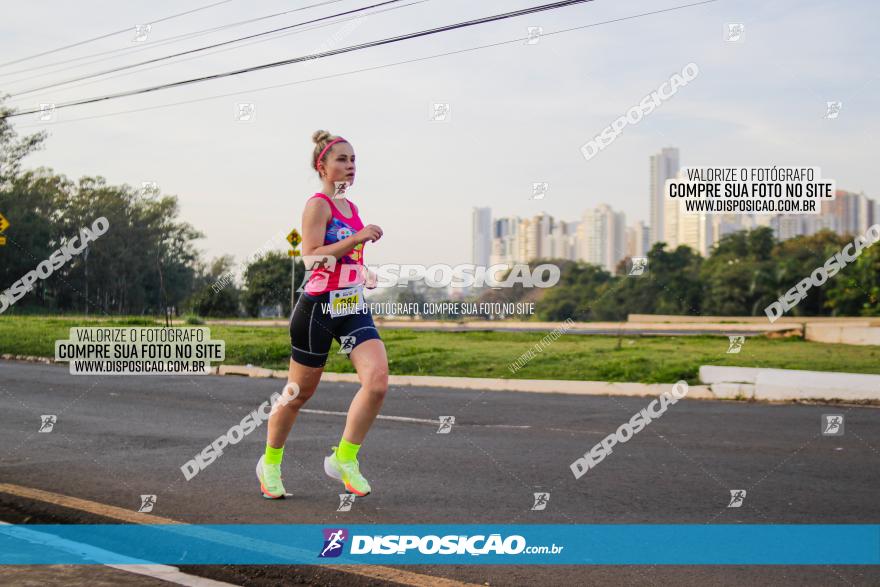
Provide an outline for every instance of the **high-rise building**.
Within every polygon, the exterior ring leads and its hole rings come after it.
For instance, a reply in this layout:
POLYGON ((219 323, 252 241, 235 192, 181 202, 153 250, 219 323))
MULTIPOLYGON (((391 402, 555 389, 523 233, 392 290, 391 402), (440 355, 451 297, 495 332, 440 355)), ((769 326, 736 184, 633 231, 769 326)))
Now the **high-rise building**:
POLYGON ((636 236, 635 242, 637 255, 635 256, 646 256, 651 247, 650 234, 650 227, 640 220, 635 226, 636 236))
POLYGON ((576 230, 578 222, 555 221, 553 231, 548 240, 548 249, 544 256, 546 258, 573 260, 576 258, 575 248, 576 238, 576 230))
POLYGON ((625 215, 621 212, 615 212, 608 206, 603 204, 593 209, 585 211, 578 230, 579 258, 589 263, 601 266, 607 270, 613 272, 618 264, 626 255, 626 234, 625 215))
POLYGON ((526 251, 523 256, 524 262, 528 262, 532 260, 547 256, 549 252, 549 242, 554 226, 554 222, 552 217, 543 212, 527 220, 524 228, 525 240, 524 246, 526 251))
POLYGON ((864 197, 854 193, 843 190, 836 190, 835 195, 835 199, 830 201, 822 201, 821 206, 821 215, 832 217, 831 229, 840 234, 854 234, 858 232, 860 223, 859 214, 861 206, 859 200, 864 197))
POLYGON ((799 236, 805 235, 809 233, 808 220, 805 215, 795 214, 783 214, 772 217, 771 227, 777 240, 785 240, 799 236))
POLYGON ((626 254, 630 257, 645 257, 650 248, 650 229, 644 222, 638 221, 635 225, 626 229, 627 238, 626 243, 626 254))
POLYGON ((530 218, 509 217, 493 220, 490 264, 509 264, 528 263, 539 258, 553 258, 574 259, 574 230, 577 223, 559 222, 551 216, 542 212, 530 218))
POLYGON ((580 230, 581 222, 580 220, 566 223, 567 227, 567 259, 575 261, 579 258, 579 246, 578 235, 580 230))
POLYGON ((489 265, 500 264, 514 264, 518 262, 518 255, 521 219, 518 217, 507 217, 498 219, 493 222, 493 232, 492 247, 489 265))
POLYGON ((860 193, 858 199, 858 221, 857 232, 863 235, 867 228, 878 222, 875 214, 876 204, 873 200, 860 193))
POLYGON ((856 193, 843 190, 835 190, 835 200, 821 202, 820 215, 812 215, 808 217, 815 219, 811 224, 811 228, 815 228, 810 234, 822 229, 827 228, 839 234, 861 234, 876 221, 876 203, 862 193, 856 193))
MULTIPOLYGON (((534 230, 532 226, 533 222, 531 218, 525 218, 520 221, 519 228, 519 237, 516 243, 515 257, 518 262, 527 262, 530 248, 529 244, 530 236, 534 234, 534 230)), ((533 244, 531 248, 535 248, 533 244)))
MULTIPOLYGON (((662 241, 668 242, 668 236, 665 231, 666 227, 665 221, 666 211, 673 202, 667 202, 665 196, 665 181, 676 176, 679 170, 679 153, 677 148, 671 147, 665 147, 657 154, 650 156, 650 180, 649 187, 650 209, 650 244, 662 241)), ((673 237, 677 237, 677 228, 673 232, 673 237)))
MULTIPOLYGON (((685 213, 683 203, 679 200, 667 199, 664 203, 664 217, 663 222, 664 226, 662 242, 666 243, 667 250, 673 250, 682 245, 687 246, 704 256, 710 251, 714 242, 714 230, 712 215, 704 213, 685 213)), ((682 179, 682 173, 680 169, 675 173, 676 178, 682 179)))
POLYGON ((837 189, 834 201, 823 200, 820 205, 820 214, 790 214, 773 216, 770 224, 778 241, 800 236, 809 236, 826 229, 841 234, 863 234, 868 227, 880 220, 877 203, 862 193, 855 193, 837 189))
POLYGON ((684 214, 680 213, 677 227, 678 231, 677 238, 677 246, 684 245, 691 248, 703 256, 707 256, 713 245, 715 243, 712 219, 710 214, 701 213, 695 214, 684 214))
POLYGON ((667 250, 674 250, 679 244, 679 225, 682 214, 680 210, 680 200, 668 200, 664 202, 663 214, 662 237, 654 242, 665 242, 667 250))
POLYGON ((491 209, 488 207, 475 207, 472 211, 472 263, 479 266, 487 266, 492 252, 492 226, 491 209))
POLYGON ((823 214, 819 215, 804 215, 802 221, 804 225, 804 235, 812 235, 823 230, 827 230, 836 231, 837 221, 834 216, 827 214, 823 214))
POLYGON ((626 227, 626 247, 625 249, 626 255, 630 257, 637 256, 635 252, 636 248, 636 229, 633 227, 626 227))

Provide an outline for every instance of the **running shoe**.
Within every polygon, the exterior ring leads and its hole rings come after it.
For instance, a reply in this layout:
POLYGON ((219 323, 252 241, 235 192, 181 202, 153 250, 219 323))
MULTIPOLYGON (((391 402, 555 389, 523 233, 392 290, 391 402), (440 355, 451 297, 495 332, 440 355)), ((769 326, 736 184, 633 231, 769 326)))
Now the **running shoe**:
POLYGON ((359 470, 359 464, 357 460, 347 462, 338 460, 336 453, 338 446, 333 446, 333 455, 325 457, 324 464, 325 473, 332 478, 340 480, 344 483, 346 491, 360 497, 364 497, 371 492, 371 488, 368 482, 361 474, 359 470))
POLYGON ((264 462, 265 455, 262 455, 257 464, 256 473, 259 480, 262 494, 267 499, 282 499, 291 494, 285 492, 281 476, 280 464, 268 464, 264 462))

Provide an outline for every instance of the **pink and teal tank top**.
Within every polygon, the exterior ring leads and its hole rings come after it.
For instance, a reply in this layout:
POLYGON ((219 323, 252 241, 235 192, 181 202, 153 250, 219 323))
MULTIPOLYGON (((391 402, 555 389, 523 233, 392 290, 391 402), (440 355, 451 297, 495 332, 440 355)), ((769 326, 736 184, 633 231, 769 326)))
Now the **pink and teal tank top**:
MULTIPOLYGON (((348 267, 345 271, 345 282, 340 286, 340 275, 345 265, 363 265, 363 253, 364 243, 360 243, 347 253, 336 261, 336 267, 331 271, 324 269, 317 269, 313 270, 303 290, 310 295, 317 295, 343 287, 352 287, 357 284, 363 283, 363 277, 348 267)), ((355 204, 347 200, 352 211, 352 216, 346 217, 339 211, 330 197, 322 193, 316 193, 310 199, 317 197, 323 198, 329 203, 332 215, 325 228, 323 246, 338 242, 354 234, 364 227, 355 204)))

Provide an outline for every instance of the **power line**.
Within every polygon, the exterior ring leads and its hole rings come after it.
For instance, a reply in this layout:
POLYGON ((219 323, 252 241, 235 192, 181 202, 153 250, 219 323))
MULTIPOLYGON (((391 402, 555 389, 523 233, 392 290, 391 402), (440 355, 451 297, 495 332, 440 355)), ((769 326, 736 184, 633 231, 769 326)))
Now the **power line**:
MULTIPOLYGON (((53 122, 53 124, 62 124, 85 121, 184 105, 270 90, 340 77, 422 61, 499 46, 522 42, 529 37, 520 37, 515 39, 446 52, 429 56, 417 58, 312 78, 257 88, 182 101, 78 118, 53 122)), ((699 2, 646 12, 547 33, 541 33, 541 38, 570 32, 639 18, 683 9, 716 2, 719 0, 704 0, 699 2)), ((15 127, 20 129, 35 128, 45 128, 44 124, 32 124, 15 127)))
MULTIPOLYGON (((47 51, 0 64, 0 68, 47 55, 90 43, 131 31, 132 27, 127 28, 105 34, 89 39, 61 47, 47 51)), ((223 0, 209 5, 165 17, 152 21, 151 24, 162 22, 190 14, 204 10, 233 1, 234 0, 223 0)))
MULTIPOLYGON (((592 0, 566 0, 562 1, 462 22, 361 44, 304 56, 201 77, 98 97, 55 105, 55 110, 65 108, 151 92, 198 83, 291 64, 312 59, 318 59, 330 56, 398 42, 406 40, 439 33, 520 16, 569 6, 594 1, 592 0)), ((41 110, 32 110, 24 112, 6 115, 4 118, 34 114, 41 110)))
POLYGON ((379 6, 400 2, 402 0, 386 0, 386 1, 371 5, 291 25, 210 45, 144 61, 115 68, 35 88, 16 93, 11 96, 16 97, 37 91, 52 88, 70 83, 121 71, 161 61, 243 41, 302 26, 331 19, 340 16, 361 12, 379 6))
MULTIPOLYGON (((174 65, 233 50, 253 45, 277 40, 282 37, 293 35, 334 25, 391 11, 397 10, 430 1, 431 0, 415 0, 409 3, 374 11, 362 16, 351 16, 327 23, 282 33, 268 38, 256 40, 249 43, 245 43, 239 47, 229 47, 201 55, 197 55, 174 62, 174 65)), ((102 79, 91 80, 72 86, 66 89, 73 89, 124 77, 164 67, 171 64, 161 63, 156 65, 136 71, 131 71, 102 79)), ((43 95, 50 93, 49 92, 30 97, 31 101, 43 95)))
POLYGON ((180 34, 155 41, 141 47, 122 47, 37 66, 31 68, 7 72, 6 76, 30 72, 58 65, 62 65, 94 57, 106 55, 112 56, 98 59, 67 68, 63 68, 23 78, 2 82, 6 84, 13 84, 28 80, 53 74, 115 58, 112 54, 123 52, 127 55, 174 43, 178 41, 194 38, 219 31, 286 15, 292 13, 339 2, 344 0, 328 0, 295 9, 285 11, 205 29, 180 34))

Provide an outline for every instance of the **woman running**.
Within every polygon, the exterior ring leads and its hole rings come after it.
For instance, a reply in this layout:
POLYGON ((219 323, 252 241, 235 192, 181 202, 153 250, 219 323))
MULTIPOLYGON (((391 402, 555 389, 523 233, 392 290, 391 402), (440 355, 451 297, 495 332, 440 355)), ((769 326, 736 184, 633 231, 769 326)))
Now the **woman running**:
POLYGON ((311 164, 321 178, 324 191, 315 194, 307 201, 303 215, 302 255, 307 256, 327 256, 321 268, 313 270, 291 313, 290 326, 291 348, 288 381, 298 386, 298 395, 286 403, 278 401, 277 408, 269 418, 266 449, 256 466, 263 496, 270 499, 284 498, 287 494, 283 486, 280 467, 286 440, 300 409, 316 390, 334 337, 354 365, 361 385, 350 406, 341 438, 324 462, 325 474, 342 481, 347 492, 363 497, 372 492, 369 483, 360 473, 357 454, 383 403, 388 384, 388 367, 386 350, 367 308, 363 306, 363 286, 375 287, 375 276, 363 266, 364 243, 377 241, 383 233, 380 227, 371 224, 364 227, 355 204, 346 199, 340 189, 353 183, 355 172, 355 154, 346 139, 318 130, 312 137, 315 145, 311 164))

